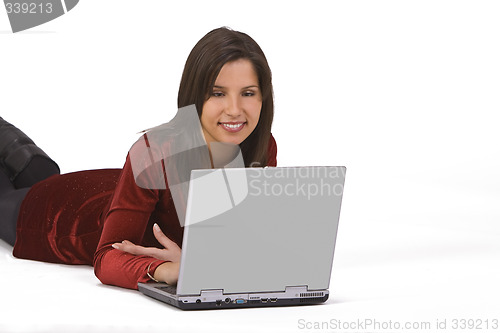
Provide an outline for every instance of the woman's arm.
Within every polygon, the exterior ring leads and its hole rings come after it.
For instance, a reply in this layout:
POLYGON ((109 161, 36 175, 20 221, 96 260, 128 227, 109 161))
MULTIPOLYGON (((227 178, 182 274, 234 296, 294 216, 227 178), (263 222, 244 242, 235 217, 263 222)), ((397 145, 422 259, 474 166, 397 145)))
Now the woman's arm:
POLYGON ((162 282, 166 282, 168 284, 176 284, 178 280, 180 263, 178 262, 165 262, 156 268, 154 275, 155 280, 157 280, 162 282))
MULTIPOLYGON (((177 224, 175 209, 168 215, 157 214, 158 207, 162 208, 162 200, 169 200, 168 190, 143 189, 136 185, 129 155, 121 174, 114 194, 109 205, 109 209, 105 213, 102 234, 94 258, 94 270, 96 275, 102 283, 133 289, 137 289, 137 283, 152 281, 148 275, 148 268, 150 274, 155 274, 156 268, 167 261, 163 259, 159 260, 147 254, 133 254, 113 248, 113 244, 120 243, 126 240, 134 244, 144 244, 147 233, 151 233, 147 226, 152 227, 152 218, 158 218, 158 223, 162 224, 164 230, 168 230, 168 223, 177 224), (173 221, 165 221, 169 215, 173 221)), ((158 242, 153 243, 149 245, 160 246, 158 242)))
MULTIPOLYGON (((135 182, 129 157, 128 157, 118 183, 109 211, 106 216, 102 235, 94 259, 95 275, 104 283, 128 288, 137 289, 137 282, 145 282, 152 281, 147 272, 157 280, 175 284, 178 276, 179 264, 177 260, 167 256, 163 257, 152 253, 150 248, 145 248, 136 244, 143 244, 143 237, 147 230, 148 226, 153 226, 149 221, 163 195, 169 197, 169 191, 145 189, 138 187, 135 182), (119 244, 125 244, 124 248, 119 244)), ((176 245, 182 241, 182 232, 177 219, 175 209, 172 205, 170 219, 158 220, 164 231, 174 232, 178 235, 176 245)), ((276 166, 277 145, 272 135, 268 147, 268 166, 276 166)), ((158 241, 157 251, 163 251, 160 247, 168 248, 160 239, 155 231, 155 236, 158 241)), ((178 252, 180 261, 180 247, 178 252)))

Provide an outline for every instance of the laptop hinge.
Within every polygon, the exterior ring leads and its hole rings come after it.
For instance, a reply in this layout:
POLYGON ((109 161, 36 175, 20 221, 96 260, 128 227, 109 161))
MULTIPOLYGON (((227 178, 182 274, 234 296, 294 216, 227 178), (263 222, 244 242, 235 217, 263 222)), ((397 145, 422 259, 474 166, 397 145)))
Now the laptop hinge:
POLYGON ((212 298, 221 297, 223 296, 223 289, 214 289, 210 290, 201 290, 200 295, 202 297, 212 298))
POLYGON ((308 289, 307 286, 286 286, 285 288, 285 292, 286 294, 293 293, 297 294, 297 296, 301 293, 307 292, 308 289))
POLYGON ((304 298, 310 298, 325 297, 325 295, 328 295, 328 290, 309 290, 307 286, 288 286, 285 291, 285 295, 289 297, 304 298))

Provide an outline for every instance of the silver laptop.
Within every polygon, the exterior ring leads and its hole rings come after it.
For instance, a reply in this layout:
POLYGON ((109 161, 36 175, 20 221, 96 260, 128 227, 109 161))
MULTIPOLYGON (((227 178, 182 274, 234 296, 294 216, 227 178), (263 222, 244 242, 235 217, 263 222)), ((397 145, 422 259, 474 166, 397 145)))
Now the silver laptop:
POLYGON ((179 278, 176 286, 159 283, 139 283, 139 290, 146 295, 182 309, 216 309, 248 307, 300 305, 322 303, 328 299, 331 274, 346 168, 341 166, 317 167, 235 168, 192 170, 189 188, 179 278))

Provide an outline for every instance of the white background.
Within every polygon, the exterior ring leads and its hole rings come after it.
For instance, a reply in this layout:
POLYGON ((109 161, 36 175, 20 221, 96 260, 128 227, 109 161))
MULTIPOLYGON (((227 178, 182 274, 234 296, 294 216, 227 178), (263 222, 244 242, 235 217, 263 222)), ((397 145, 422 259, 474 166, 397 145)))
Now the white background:
MULTIPOLYGON (((261 45, 272 67, 276 109, 273 132, 278 144, 278 165, 346 165, 348 170, 331 285, 331 299, 322 306, 228 311, 182 312, 144 297, 140 293, 100 285, 89 267, 74 267, 16 260, 11 255, 11 249, 0 241, 0 331, 139 331, 143 332, 214 331, 307 331, 299 324, 340 320, 374 319, 383 322, 430 322, 435 330, 437 320, 446 320, 450 332, 453 319, 499 319, 500 271, 500 147, 499 121, 500 103, 500 3, 496 1, 175 1, 83 0, 63 17, 27 31, 12 34, 6 12, 0 8, 0 116, 20 127, 58 162, 63 172, 121 166, 137 131, 169 121, 176 111, 178 86, 185 60, 194 44, 211 29, 225 25, 249 34, 261 45)), ((369 328, 358 327, 353 331, 368 332, 369 328)), ((370 331, 387 331, 373 326, 370 331)))

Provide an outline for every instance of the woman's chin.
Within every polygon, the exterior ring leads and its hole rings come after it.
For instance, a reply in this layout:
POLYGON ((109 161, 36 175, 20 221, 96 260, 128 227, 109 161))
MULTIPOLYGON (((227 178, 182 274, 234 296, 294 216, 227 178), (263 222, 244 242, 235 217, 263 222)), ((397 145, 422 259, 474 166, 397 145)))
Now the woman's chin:
POLYGON ((244 133, 238 132, 240 133, 228 134, 224 133, 224 135, 219 136, 219 142, 228 143, 238 145, 242 143, 242 142, 249 136, 244 133))
POLYGON ((232 138, 230 139, 224 139, 218 142, 220 142, 230 144, 238 145, 245 140, 236 139, 232 138))

